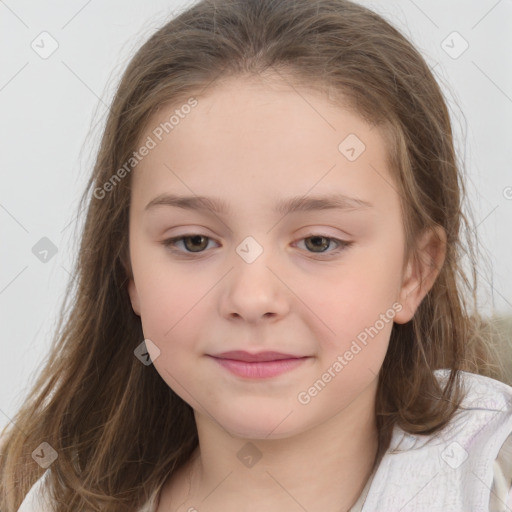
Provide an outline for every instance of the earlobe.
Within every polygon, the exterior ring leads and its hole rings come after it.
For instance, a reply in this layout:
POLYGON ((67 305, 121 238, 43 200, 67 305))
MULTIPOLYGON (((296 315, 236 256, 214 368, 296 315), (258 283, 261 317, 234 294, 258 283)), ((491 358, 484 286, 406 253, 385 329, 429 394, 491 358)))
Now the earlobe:
POLYGON ((140 306, 138 293, 135 284, 133 277, 132 276, 129 280, 128 285, 128 291, 130 298, 133 310, 134 311, 136 315, 140 316, 140 306))
POLYGON ((134 280, 128 249, 121 254, 121 262, 124 269, 128 278, 128 284, 127 288, 130 299, 132 306, 133 311, 140 317, 140 305, 138 293, 136 287, 134 280))
POLYGON ((416 245, 416 249, 411 256, 406 268, 400 291, 399 301, 402 306, 401 311, 396 314, 394 320, 396 323, 403 324, 411 320, 420 304, 433 285, 438 276, 446 255, 446 234, 444 229, 440 226, 435 226, 434 228, 426 229, 419 238, 416 245))

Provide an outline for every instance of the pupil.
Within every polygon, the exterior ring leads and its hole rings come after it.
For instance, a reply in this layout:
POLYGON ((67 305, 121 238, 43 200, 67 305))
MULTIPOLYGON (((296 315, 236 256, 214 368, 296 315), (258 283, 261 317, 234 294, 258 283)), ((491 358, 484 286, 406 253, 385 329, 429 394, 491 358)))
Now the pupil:
MULTIPOLYGON (((206 237, 199 235, 194 236, 185 238, 188 241, 192 241, 192 243, 196 247, 187 247, 193 252, 198 252, 204 248, 204 242, 206 237), (201 245, 198 249, 197 245, 201 245), (203 244, 200 242, 203 241, 203 244)), ((320 237, 312 237, 308 238, 308 241, 313 241, 312 244, 314 248, 323 248, 324 250, 328 247, 329 243, 327 237, 320 237)))
MULTIPOLYGON (((191 240, 193 244, 200 244, 201 239, 205 240, 205 237, 201 235, 194 235, 196 236, 188 237, 187 236, 187 240, 191 240)), ((197 246, 190 248, 193 252, 195 248, 196 250, 197 248, 197 246)), ((205 247, 201 247, 198 249, 202 249, 205 247)), ((197 252, 199 251, 194 251, 197 252)))
POLYGON ((311 237, 310 240, 316 241, 314 242, 313 243, 314 247, 324 247, 324 249, 326 249, 328 245, 328 242, 326 237, 311 237))

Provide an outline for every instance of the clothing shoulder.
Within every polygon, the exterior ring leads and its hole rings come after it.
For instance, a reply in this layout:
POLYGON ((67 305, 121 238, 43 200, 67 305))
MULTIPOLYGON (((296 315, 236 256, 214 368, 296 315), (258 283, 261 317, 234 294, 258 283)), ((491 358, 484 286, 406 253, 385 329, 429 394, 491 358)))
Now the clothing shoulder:
MULTIPOLYGON (((412 436, 425 442, 425 445, 432 444, 446 447, 451 446, 454 450, 458 450, 460 445, 464 450, 459 450, 464 457, 474 455, 486 459, 490 457, 494 461, 502 448, 507 448, 512 431, 512 387, 500 381, 481 375, 465 372, 460 372, 465 395, 460 407, 451 420, 443 429, 429 436, 412 436)), ((449 377, 449 370, 437 370, 435 373, 441 383, 449 377)), ((449 459, 452 449, 444 455, 450 465, 449 459)))
POLYGON ((499 453, 493 465, 493 484, 491 490, 490 511, 512 510, 512 432, 501 448, 499 453))
MULTIPOLYGON (((421 512, 440 510, 447 512, 466 510, 502 510, 493 508, 491 489, 497 489, 502 506, 509 499, 512 477, 510 465, 501 463, 506 457, 512 431, 512 387, 491 378, 466 372, 460 372, 461 382, 465 394, 460 407, 448 424, 438 431, 429 435, 411 434, 395 426, 390 445, 379 466, 373 482, 363 512, 395 510, 421 512)), ((449 370, 436 370, 435 374, 442 385, 449 376, 449 370)))
POLYGON ((53 512, 53 508, 50 501, 48 493, 45 486, 48 478, 49 473, 48 469, 34 484, 27 495, 25 497, 17 512, 53 512))
MULTIPOLYGON (((459 420, 460 425, 465 421, 475 422, 472 417, 478 414, 489 419, 489 423, 482 426, 481 431, 477 433, 485 438, 497 439, 495 443, 491 442, 481 449, 480 461, 492 461, 492 483, 490 491, 489 508, 490 512, 505 510, 512 510, 512 387, 501 382, 487 377, 467 373, 464 377, 468 387, 468 394, 463 404, 467 409, 463 411, 459 420), (495 457, 496 446, 500 450, 495 457), (490 450, 490 454, 485 458, 486 452, 490 450)), ((478 442, 473 442, 474 446, 478 446, 478 442)))
MULTIPOLYGON (((482 408, 508 414, 512 414, 512 387, 500 381, 481 375, 465 372, 461 372, 467 393, 466 397, 462 404, 464 407, 476 409, 482 408)), ((436 373, 439 379, 446 379, 448 376, 448 370, 438 370, 436 373)))

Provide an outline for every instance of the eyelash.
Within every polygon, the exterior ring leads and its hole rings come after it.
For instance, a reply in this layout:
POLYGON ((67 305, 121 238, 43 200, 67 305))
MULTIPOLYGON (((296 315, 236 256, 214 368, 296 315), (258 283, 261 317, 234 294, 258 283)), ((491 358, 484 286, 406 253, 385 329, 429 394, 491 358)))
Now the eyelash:
MULTIPOLYGON (((181 241, 188 238, 192 238, 198 236, 202 236, 208 240, 212 240, 212 238, 198 233, 193 233, 167 239, 161 242, 163 245, 171 251, 178 253, 183 256, 191 258, 196 258, 195 254, 199 255, 205 252, 206 250, 194 252, 179 250, 175 248, 177 242, 181 241)), ((354 243, 320 234, 311 234, 299 240, 301 241, 310 238, 324 238, 330 241, 337 243, 337 247, 333 251, 325 252, 316 252, 307 251, 311 254, 316 255, 326 258, 339 253, 351 246, 354 243)))

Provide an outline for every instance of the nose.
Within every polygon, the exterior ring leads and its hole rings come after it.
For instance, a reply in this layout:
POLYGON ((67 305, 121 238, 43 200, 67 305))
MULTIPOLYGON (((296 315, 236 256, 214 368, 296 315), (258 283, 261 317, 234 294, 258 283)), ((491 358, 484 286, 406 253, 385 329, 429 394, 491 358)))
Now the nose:
POLYGON ((266 318, 276 320, 285 316, 290 308, 290 291, 286 284, 286 279, 279 270, 276 264, 272 262, 268 251, 264 251, 256 260, 249 263, 237 255, 233 260, 233 267, 226 277, 223 286, 223 290, 220 304, 222 316, 231 320, 236 319, 250 323, 257 323, 266 318))

